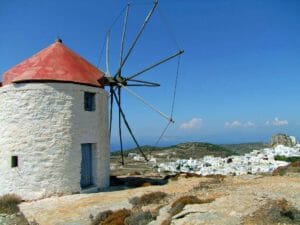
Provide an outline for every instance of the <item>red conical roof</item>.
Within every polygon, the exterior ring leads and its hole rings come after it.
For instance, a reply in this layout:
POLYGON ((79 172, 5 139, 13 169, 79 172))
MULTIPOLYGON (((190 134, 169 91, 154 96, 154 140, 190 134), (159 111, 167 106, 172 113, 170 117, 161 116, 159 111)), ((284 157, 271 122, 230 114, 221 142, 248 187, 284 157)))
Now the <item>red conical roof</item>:
POLYGON ((11 83, 22 82, 39 81, 44 82, 46 81, 69 82, 82 84, 100 87, 103 87, 103 81, 104 73, 98 69, 74 52, 68 48, 63 44, 58 41, 48 47, 42 50, 36 54, 17 65, 3 74, 3 86, 11 83))

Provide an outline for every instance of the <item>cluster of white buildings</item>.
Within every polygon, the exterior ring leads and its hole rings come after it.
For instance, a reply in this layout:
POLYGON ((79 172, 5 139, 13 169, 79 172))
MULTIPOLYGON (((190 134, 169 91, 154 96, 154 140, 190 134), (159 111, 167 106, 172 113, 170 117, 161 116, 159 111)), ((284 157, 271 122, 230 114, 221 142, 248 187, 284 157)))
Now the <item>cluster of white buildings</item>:
POLYGON ((267 148, 260 150, 255 150, 242 156, 232 156, 225 158, 209 156, 206 156, 201 159, 178 159, 176 162, 162 163, 158 165, 158 171, 163 173, 163 171, 176 173, 180 172, 193 173, 201 175, 219 174, 226 175, 237 175, 248 174, 267 173, 271 172, 280 166, 285 166, 289 164, 288 162, 275 160, 274 157, 277 155, 289 157, 300 156, 300 145, 298 144, 293 147, 288 147, 281 145, 279 145, 273 148, 267 148))

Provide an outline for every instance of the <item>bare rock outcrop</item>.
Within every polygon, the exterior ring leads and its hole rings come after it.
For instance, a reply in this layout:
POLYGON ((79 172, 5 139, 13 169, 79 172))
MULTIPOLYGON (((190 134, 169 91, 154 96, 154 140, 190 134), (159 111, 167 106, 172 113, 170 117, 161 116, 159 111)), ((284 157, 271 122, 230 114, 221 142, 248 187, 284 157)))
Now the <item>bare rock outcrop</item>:
POLYGON ((272 147, 276 147, 278 145, 283 145, 288 147, 292 147, 295 146, 296 142, 294 137, 289 136, 285 134, 275 134, 277 135, 273 135, 270 141, 270 146, 272 147))

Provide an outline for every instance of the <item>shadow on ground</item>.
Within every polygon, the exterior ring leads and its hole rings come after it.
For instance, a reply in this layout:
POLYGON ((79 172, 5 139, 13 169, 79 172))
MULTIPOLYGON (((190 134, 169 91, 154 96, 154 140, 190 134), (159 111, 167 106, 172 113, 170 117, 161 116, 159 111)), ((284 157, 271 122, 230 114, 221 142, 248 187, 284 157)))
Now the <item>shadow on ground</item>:
POLYGON ((122 187, 126 188, 130 188, 143 187, 155 185, 164 185, 168 183, 168 179, 162 178, 143 177, 133 176, 121 177, 111 176, 110 179, 110 184, 111 188, 115 188, 118 187, 122 188, 122 187))

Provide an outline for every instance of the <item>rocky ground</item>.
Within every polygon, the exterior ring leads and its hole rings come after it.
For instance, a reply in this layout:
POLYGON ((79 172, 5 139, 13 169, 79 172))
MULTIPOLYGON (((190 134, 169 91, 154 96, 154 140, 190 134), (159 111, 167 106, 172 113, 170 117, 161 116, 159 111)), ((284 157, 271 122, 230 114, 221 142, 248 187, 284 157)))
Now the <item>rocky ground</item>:
POLYGON ((220 177, 191 177, 184 175, 170 179, 167 184, 159 186, 148 186, 123 190, 119 190, 90 194, 79 194, 70 196, 54 197, 38 201, 23 203, 20 206, 21 210, 29 220, 35 220, 41 225, 86 225, 91 224, 90 215, 96 216, 100 212, 107 210, 115 210, 125 208, 132 210, 133 205, 128 202, 134 197, 160 191, 167 194, 166 200, 142 206, 142 210, 156 211, 156 219, 149 224, 153 225, 170 224, 233 224, 300 224, 300 178, 299 174, 289 174, 291 175, 279 176, 252 175, 220 177), (199 201, 188 202, 174 211, 174 202, 179 198, 185 196, 193 196, 194 199, 198 198, 199 201))

